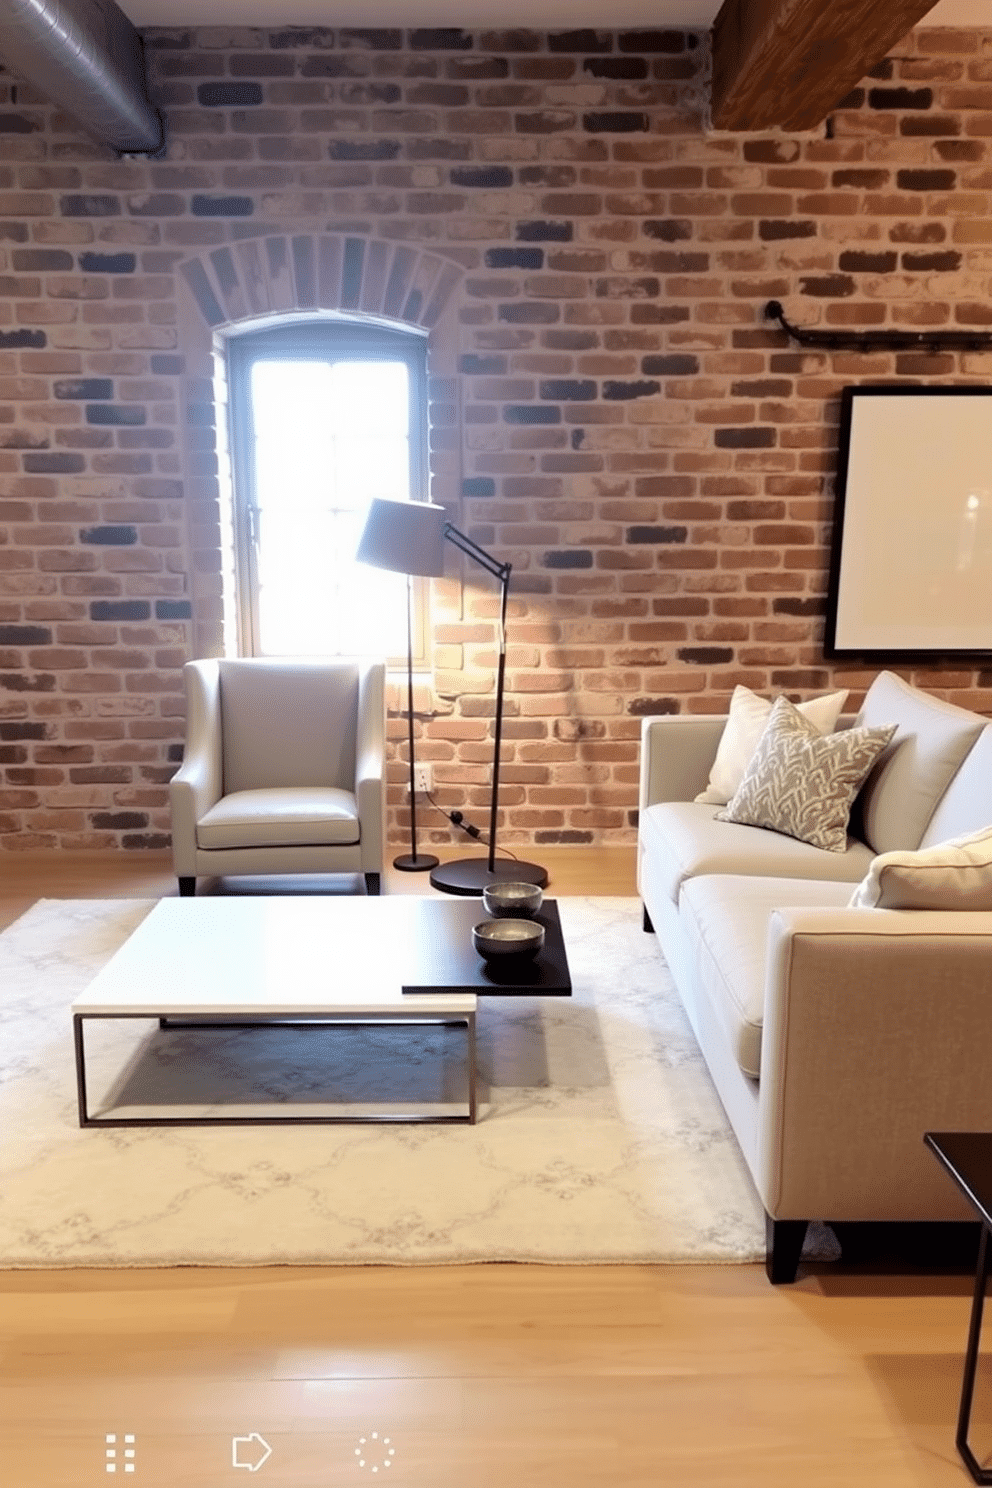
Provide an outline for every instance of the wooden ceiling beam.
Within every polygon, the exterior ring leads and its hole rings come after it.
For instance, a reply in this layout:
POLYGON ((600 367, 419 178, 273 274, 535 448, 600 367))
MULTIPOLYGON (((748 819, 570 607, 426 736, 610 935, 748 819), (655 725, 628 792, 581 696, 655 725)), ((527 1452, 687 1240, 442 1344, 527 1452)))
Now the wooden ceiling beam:
POLYGON ((877 65, 935 4, 933 0, 809 0, 725 0, 713 24, 712 123, 718 129, 750 131, 777 127, 790 130, 814 129, 861 78, 877 65))

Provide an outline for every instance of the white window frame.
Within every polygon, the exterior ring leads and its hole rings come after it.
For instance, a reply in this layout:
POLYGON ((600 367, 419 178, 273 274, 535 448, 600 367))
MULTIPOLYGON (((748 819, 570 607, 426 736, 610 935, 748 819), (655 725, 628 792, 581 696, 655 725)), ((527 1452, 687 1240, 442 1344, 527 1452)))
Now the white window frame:
MULTIPOLYGON (((311 317, 288 316, 232 332, 224 341, 230 461, 230 496, 234 615, 237 650, 241 656, 262 655, 258 605, 257 516, 250 382, 253 363, 276 356, 296 360, 399 360, 407 365, 409 394, 410 499, 428 499, 429 481, 427 451, 428 411, 427 337, 417 330, 366 318, 323 315, 311 317)), ((429 582, 421 578, 413 578, 413 664, 420 671, 429 665, 429 582)), ((406 649, 386 659, 391 667, 407 666, 406 649)))

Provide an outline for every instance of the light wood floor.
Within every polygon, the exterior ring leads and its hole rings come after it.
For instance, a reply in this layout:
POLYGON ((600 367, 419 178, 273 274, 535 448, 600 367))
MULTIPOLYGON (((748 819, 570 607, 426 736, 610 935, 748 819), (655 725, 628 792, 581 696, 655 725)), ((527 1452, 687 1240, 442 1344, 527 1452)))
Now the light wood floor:
MULTIPOLYGON (((615 1485, 619 1488, 847 1488, 917 1488, 970 1483, 953 1443, 970 1296, 969 1276, 820 1266, 792 1287, 772 1289, 760 1267, 555 1267, 496 1265, 428 1268, 306 1268, 0 1272, 0 1482, 13 1488, 72 1488, 107 1481, 105 1434, 135 1433, 134 1485, 218 1488, 264 1450, 249 1438, 257 1431, 274 1449, 256 1476, 262 1488, 327 1488, 386 1479, 403 1488, 556 1488, 615 1485)), ((0 924, 6 924, 37 898, 160 896, 175 891, 167 858, 35 858, 0 862, 0 924)), ((557 893, 634 894, 632 852, 557 849, 544 854, 557 893)), ((992 1442, 992 1381, 981 1376, 973 1441, 982 1449, 992 1442)), ((389 871, 386 892, 428 892, 426 880, 389 871)))

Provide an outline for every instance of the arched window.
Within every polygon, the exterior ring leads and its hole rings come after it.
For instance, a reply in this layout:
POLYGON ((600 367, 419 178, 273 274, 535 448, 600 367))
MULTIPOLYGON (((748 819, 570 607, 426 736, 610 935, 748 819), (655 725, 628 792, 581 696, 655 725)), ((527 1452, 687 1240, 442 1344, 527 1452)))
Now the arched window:
MULTIPOLYGON (((406 590, 404 577, 356 564, 354 556, 371 498, 426 499, 426 334, 372 322, 324 316, 292 319, 228 336, 227 369, 233 497, 231 534, 239 652, 244 655, 373 653, 406 659, 406 590)), ((416 597, 415 651, 425 654, 426 627, 422 595, 416 597)))

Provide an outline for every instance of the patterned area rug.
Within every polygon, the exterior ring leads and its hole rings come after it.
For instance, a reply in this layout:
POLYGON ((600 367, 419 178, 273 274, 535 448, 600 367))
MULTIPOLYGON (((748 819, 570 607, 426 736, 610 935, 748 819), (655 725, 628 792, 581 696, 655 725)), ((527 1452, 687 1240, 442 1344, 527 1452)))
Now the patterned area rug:
MULTIPOLYGON (((0 1267, 520 1262, 565 1263, 752 1262, 764 1257, 763 1214, 653 937, 643 934, 636 899, 567 897, 558 902, 575 986, 572 999, 486 998, 479 1003, 479 1124, 82 1130, 78 1128, 70 1004, 152 907, 139 901, 41 901, 0 938, 0 1267)), ((464 1077, 464 1031, 442 1029, 174 1031, 144 1022, 96 1025, 91 1084, 97 1113, 210 1102, 248 1108, 260 1100, 293 1110, 325 1098, 362 1107, 461 1101, 464 1077)))

